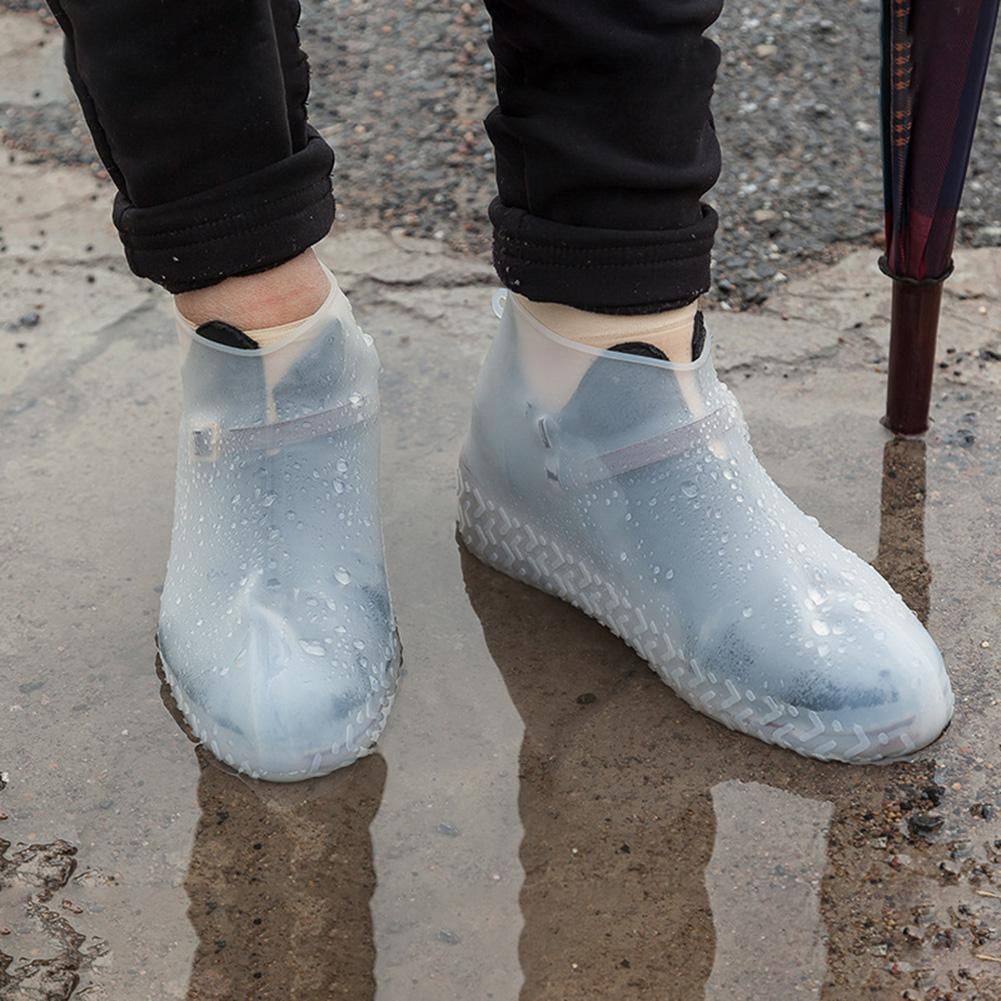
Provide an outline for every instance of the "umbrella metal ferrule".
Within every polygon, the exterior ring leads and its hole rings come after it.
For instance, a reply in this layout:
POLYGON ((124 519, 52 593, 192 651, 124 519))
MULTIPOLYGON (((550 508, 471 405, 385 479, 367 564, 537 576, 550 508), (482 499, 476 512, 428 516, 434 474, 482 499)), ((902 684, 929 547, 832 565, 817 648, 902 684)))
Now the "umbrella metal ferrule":
POLYGON ((921 434, 928 430, 937 333, 944 279, 920 282, 894 278, 893 288, 886 413, 883 424, 896 433, 906 435, 921 434))

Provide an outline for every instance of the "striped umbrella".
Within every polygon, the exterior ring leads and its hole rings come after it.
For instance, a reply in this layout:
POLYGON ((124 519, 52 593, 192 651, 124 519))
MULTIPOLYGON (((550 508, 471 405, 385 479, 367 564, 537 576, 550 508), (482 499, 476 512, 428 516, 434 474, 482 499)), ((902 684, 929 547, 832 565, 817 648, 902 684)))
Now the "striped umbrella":
POLYGON ((910 434, 927 431, 936 340, 943 281, 950 275, 957 216, 983 90, 1000 0, 883 0, 882 99, 886 251, 880 262, 881 269, 894 280, 886 423, 895 432, 910 434))

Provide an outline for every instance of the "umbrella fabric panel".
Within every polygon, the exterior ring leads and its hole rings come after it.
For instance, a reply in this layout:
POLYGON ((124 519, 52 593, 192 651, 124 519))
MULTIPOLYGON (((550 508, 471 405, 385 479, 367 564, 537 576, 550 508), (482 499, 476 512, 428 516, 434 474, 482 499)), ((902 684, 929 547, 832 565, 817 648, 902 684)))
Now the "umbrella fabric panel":
POLYGON ((883 16, 884 53, 882 98, 883 104, 884 184, 886 204, 887 270, 895 276, 919 280, 942 278, 949 270, 958 212, 998 14, 999 0, 885 0, 883 16))

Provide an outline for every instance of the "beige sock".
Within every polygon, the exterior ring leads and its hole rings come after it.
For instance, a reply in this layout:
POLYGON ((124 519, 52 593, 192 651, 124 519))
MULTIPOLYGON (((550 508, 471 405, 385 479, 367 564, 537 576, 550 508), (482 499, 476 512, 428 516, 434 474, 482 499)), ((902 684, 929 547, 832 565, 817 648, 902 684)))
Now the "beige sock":
MULTIPOLYGON (((331 299, 339 289, 335 277, 327 270, 328 289, 324 300, 319 307, 303 318, 279 325, 261 328, 242 330, 246 335, 254 340, 260 349, 268 349, 289 339, 297 330, 310 321, 327 307, 331 299)), ((178 306, 176 313, 179 325, 195 333, 201 324, 186 317, 178 306)))
POLYGON ((652 345, 662 351, 670 361, 677 363, 690 363, 694 322, 699 303, 695 302, 681 308, 655 314, 629 315, 613 315, 589 312, 561 304, 535 302, 517 295, 518 302, 543 325, 564 338, 598 349, 607 349, 626 342, 640 342, 652 345))
MULTIPOLYGON (((242 331, 254 340, 260 349, 267 349, 279 346, 283 343, 293 339, 298 331, 329 307, 332 299, 340 293, 339 287, 333 274, 324 267, 329 283, 329 289, 325 300, 319 308, 304 318, 276 326, 242 331)), ((270 390, 282 380, 299 356, 300 351, 276 351, 263 356, 265 380, 269 393, 268 407, 269 415, 273 418, 274 405, 270 390)), ((175 312, 179 329, 197 332, 199 325, 190 320, 177 308, 175 312)), ((186 351, 190 339, 181 337, 182 350, 186 351)))
MULTIPOLYGON (((673 363, 691 362, 692 340, 698 302, 677 309, 655 314, 629 315, 615 315, 595 313, 556 303, 538 303, 515 294, 518 305, 543 326, 563 338, 597 350, 606 350, 622 343, 641 342, 659 348, 673 363)), ((542 358, 526 358, 526 369, 530 374, 533 368, 547 372, 546 384, 533 386, 541 402, 553 410, 561 409, 571 397, 593 360, 592 356, 582 352, 570 356, 568 352, 561 351, 561 365, 542 365, 542 358)), ((544 352, 548 346, 537 338, 523 345, 527 351, 544 352)))
POLYGON ((264 271, 253 274, 230 277, 208 287, 179 293, 174 300, 181 313, 197 326, 217 319, 245 331, 297 321, 314 313, 327 297, 329 288, 329 273, 311 248, 291 260, 264 271))

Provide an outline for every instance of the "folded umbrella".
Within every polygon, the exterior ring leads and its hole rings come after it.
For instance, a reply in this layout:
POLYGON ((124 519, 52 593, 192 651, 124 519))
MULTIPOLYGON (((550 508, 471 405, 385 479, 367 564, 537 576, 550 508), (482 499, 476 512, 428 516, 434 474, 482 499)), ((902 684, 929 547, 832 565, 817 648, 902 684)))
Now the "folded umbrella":
POLYGON ((951 272, 956 223, 998 15, 999 0, 883 0, 882 116, 886 223, 886 251, 879 265, 894 280, 886 424, 893 431, 912 435, 927 430, 942 284, 951 272))

